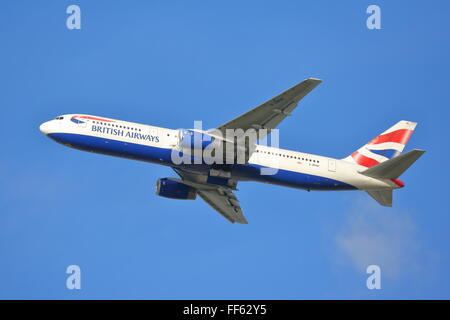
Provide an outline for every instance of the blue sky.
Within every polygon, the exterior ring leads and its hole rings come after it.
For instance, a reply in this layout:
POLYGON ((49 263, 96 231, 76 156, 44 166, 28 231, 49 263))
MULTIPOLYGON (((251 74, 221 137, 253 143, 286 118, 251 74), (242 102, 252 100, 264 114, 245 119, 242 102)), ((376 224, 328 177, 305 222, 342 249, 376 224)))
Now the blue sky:
POLYGON ((383 299, 450 298, 450 279, 448 172, 444 162, 449 156, 448 143, 450 48, 449 1, 344 1, 163 1, 57 1, 4 1, 0 13, 0 93, 2 150, 0 157, 0 298, 124 299, 383 299), (401 119, 419 122, 407 148, 427 149, 427 153, 402 177, 407 187, 395 192, 394 208, 382 208, 362 192, 308 192, 254 183, 240 183, 238 196, 250 225, 232 225, 201 201, 178 201, 157 197, 153 191, 157 178, 175 176, 170 168, 76 151, 54 143, 39 132, 39 124, 62 113, 85 113, 172 128, 193 127, 193 120, 202 120, 207 128, 218 126, 310 76, 325 80, 280 127, 280 146, 341 159, 401 119), (365 268, 370 264, 381 265, 382 290, 367 290, 365 268), (66 266, 78 264, 82 271, 82 290, 66 290, 66 266), (81 6, 82 30, 67 30, 65 9, 73 3, 81 6), (366 7, 372 3, 381 6, 382 30, 366 29, 366 7))

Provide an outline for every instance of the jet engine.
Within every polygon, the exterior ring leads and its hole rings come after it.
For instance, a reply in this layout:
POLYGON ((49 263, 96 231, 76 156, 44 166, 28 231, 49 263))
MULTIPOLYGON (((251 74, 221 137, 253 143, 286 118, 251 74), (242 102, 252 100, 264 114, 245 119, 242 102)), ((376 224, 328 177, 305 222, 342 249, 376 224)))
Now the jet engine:
POLYGON ((192 154, 194 149, 200 149, 202 150, 212 143, 214 138, 207 134, 200 132, 196 132, 192 130, 187 130, 181 129, 179 136, 179 146, 184 152, 192 154))
POLYGON ((251 155, 256 148, 257 132, 253 130, 253 132, 241 133, 237 132, 238 136, 223 137, 221 132, 216 129, 219 132, 214 132, 214 130, 210 132, 195 131, 190 129, 181 129, 179 133, 179 140, 177 146, 177 150, 189 155, 201 156, 205 159, 210 157, 217 164, 231 164, 238 163, 240 164, 247 163, 251 155), (204 152, 207 147, 209 152, 204 153, 204 152))
POLYGON ((162 178, 157 180, 156 185, 156 194, 160 196, 173 199, 192 200, 196 198, 196 193, 195 189, 184 184, 176 181, 171 180, 167 178, 162 178))

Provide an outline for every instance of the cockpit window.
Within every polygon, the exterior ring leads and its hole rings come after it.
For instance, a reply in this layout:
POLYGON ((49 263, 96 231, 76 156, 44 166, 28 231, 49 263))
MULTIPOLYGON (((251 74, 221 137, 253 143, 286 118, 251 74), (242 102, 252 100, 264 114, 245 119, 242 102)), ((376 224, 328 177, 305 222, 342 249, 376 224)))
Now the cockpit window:
POLYGON ((58 116, 60 117, 56 117, 55 120, 61 120, 65 117, 62 116, 58 116))

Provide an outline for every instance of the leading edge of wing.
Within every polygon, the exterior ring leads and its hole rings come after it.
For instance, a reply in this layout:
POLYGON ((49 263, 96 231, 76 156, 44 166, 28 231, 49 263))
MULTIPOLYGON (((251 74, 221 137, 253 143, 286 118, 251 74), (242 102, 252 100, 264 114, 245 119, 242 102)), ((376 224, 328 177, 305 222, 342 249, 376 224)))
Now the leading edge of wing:
POLYGON ((261 128, 273 129, 287 116, 294 110, 298 102, 323 81, 316 78, 309 78, 288 89, 271 99, 224 124, 218 127, 220 130, 229 129, 241 129, 246 130, 250 128, 258 129, 261 128))

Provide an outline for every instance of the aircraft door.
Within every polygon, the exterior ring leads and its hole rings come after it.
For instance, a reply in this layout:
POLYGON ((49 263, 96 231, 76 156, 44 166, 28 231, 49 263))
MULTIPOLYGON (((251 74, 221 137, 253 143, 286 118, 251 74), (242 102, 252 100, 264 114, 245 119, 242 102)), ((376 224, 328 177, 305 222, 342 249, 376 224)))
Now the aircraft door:
POLYGON ((176 131, 172 131, 169 133, 168 140, 169 147, 173 149, 174 148, 176 148, 179 143, 179 132, 178 130, 176 131))
POLYGON ((156 142, 156 137, 158 137, 158 140, 160 144, 162 141, 162 139, 161 132, 155 128, 151 127, 150 127, 148 131, 149 135, 152 137, 151 141, 156 142))
POLYGON ((334 159, 329 159, 328 162, 328 170, 332 172, 335 172, 336 170, 336 160, 334 159))

